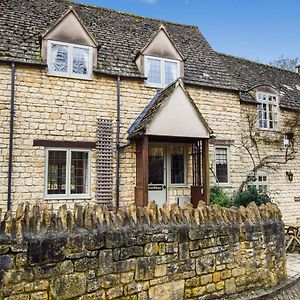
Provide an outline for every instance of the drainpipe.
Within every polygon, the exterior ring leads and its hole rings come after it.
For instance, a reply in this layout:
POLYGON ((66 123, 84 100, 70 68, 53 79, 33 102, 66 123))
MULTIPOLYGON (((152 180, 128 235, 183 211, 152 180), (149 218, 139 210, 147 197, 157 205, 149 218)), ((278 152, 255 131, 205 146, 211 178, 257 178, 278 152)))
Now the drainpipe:
POLYGON ((116 121, 117 125, 116 140, 116 206, 118 209, 119 205, 119 196, 120 192, 119 188, 120 182, 119 184, 120 178, 120 76, 118 76, 117 79, 117 117, 116 121))
POLYGON ((16 63, 12 62, 11 69, 11 88, 10 117, 10 123, 9 144, 9 152, 8 173, 8 193, 7 206, 7 210, 10 210, 12 205, 11 193, 12 187, 12 169, 13 149, 13 142, 14 116, 15 110, 14 106, 15 88, 15 64, 16 63))

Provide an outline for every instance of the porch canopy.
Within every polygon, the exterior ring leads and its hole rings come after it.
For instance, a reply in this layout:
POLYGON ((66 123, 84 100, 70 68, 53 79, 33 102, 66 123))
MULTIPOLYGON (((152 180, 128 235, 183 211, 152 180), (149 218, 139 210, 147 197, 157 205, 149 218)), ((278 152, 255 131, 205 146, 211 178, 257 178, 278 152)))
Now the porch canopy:
POLYGON ((191 186, 191 199, 193 204, 197 205, 200 199, 208 202, 209 194, 209 155, 208 142, 212 131, 205 120, 198 108, 184 87, 182 80, 178 79, 164 89, 157 92, 153 98, 128 130, 129 138, 136 141, 136 178, 135 201, 138 206, 142 206, 147 205, 148 201, 148 142, 169 142, 191 144, 193 145, 192 152, 193 178, 193 182, 191 186))

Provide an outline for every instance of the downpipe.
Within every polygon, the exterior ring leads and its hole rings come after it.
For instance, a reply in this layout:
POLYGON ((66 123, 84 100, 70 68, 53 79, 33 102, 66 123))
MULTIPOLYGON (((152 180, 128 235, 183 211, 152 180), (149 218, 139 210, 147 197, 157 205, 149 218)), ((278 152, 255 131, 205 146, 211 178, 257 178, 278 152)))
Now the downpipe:
POLYGON ((8 172, 8 191, 7 206, 7 210, 10 210, 12 206, 12 178, 13 168, 12 164, 13 158, 13 148, 14 128, 14 124, 15 104, 15 64, 16 63, 12 62, 11 67, 11 91, 10 112, 10 122, 9 143, 9 151, 8 172))

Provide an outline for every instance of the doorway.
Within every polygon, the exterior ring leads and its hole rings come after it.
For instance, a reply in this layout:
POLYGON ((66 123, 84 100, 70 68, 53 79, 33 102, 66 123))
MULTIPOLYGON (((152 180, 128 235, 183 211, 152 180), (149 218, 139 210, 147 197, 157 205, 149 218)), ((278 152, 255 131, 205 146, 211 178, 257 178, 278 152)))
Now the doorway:
POLYGON ((167 200, 167 170, 166 163, 167 165, 166 154, 166 147, 161 145, 149 145, 148 156, 148 197, 149 201, 155 201, 158 207, 162 207, 167 200))

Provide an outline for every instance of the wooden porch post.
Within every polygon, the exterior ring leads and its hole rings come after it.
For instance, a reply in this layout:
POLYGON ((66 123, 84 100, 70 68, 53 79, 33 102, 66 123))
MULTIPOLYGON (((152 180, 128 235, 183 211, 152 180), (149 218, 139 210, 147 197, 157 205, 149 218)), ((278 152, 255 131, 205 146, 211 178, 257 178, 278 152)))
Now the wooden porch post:
POLYGON ((202 142, 202 153, 203 171, 203 184, 204 200, 207 205, 209 205, 210 199, 210 193, 209 174, 209 139, 203 139, 202 142))
POLYGON ((148 136, 144 135, 140 139, 136 140, 136 178, 135 197, 135 201, 137 207, 146 206, 148 203, 148 136))

